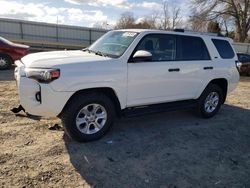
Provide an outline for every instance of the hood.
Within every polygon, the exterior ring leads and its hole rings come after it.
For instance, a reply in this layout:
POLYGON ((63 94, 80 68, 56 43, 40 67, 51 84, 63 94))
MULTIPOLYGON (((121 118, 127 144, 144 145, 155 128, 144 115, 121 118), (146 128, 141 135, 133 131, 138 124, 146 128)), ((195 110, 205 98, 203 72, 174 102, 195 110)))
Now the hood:
POLYGON ((21 44, 13 43, 12 42, 11 46, 19 48, 23 48, 26 49, 31 48, 29 46, 21 44))
POLYGON ((78 63, 91 62, 98 61, 109 60, 112 58, 100 56, 93 53, 84 52, 81 50, 71 50, 69 51, 63 51, 43 52, 30 54, 22 58, 21 60, 25 66, 25 67, 44 68, 49 68, 58 66, 66 64, 78 63))

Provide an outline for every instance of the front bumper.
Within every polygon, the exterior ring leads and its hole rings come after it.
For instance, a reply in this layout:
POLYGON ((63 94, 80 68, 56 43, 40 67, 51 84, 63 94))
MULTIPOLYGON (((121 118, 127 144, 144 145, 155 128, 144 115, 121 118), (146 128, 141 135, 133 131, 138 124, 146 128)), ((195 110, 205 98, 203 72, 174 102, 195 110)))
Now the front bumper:
MULTIPOLYGON (((49 84, 42 84, 32 79, 30 79, 24 76, 24 68, 23 66, 19 64, 19 65, 15 70, 15 77, 17 84, 20 103, 24 108, 27 113, 38 116, 53 117, 55 117, 59 115, 66 103, 73 94, 73 92, 64 92, 60 91, 60 92, 55 91, 51 88, 49 84), (40 91, 40 100, 38 100, 37 96, 36 96, 40 91)), ((16 65, 18 64, 17 62, 16 65)))

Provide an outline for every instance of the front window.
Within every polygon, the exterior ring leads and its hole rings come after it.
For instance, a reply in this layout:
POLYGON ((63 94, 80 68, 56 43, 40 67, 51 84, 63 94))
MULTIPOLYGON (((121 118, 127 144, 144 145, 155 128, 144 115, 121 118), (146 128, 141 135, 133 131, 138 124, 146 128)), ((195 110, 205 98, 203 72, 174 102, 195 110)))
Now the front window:
POLYGON ((88 50, 95 53, 100 54, 106 55, 112 57, 120 57, 126 51, 130 44, 131 44, 138 34, 139 33, 127 31, 110 31, 99 39, 93 44, 88 48, 88 50))
POLYGON ((152 61, 171 61, 175 60, 176 56, 176 39, 175 35, 161 34, 149 34, 142 39, 138 45, 135 51, 142 50, 144 50, 150 52, 152 55, 152 61))

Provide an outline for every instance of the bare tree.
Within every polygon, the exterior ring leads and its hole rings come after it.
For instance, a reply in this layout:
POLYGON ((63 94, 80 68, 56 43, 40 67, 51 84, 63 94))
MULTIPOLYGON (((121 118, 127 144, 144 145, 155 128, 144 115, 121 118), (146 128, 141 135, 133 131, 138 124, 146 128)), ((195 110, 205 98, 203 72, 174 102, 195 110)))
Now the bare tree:
POLYGON ((122 29, 131 28, 135 28, 135 19, 133 13, 129 12, 124 12, 126 13, 121 14, 121 16, 119 20, 117 22, 115 26, 115 29, 122 29))
POLYGON ((221 29, 219 23, 216 21, 217 22, 211 21, 208 23, 207 30, 209 32, 216 33, 220 34, 221 33, 221 29))
POLYGON ((232 37, 232 32, 234 32, 234 23, 235 23, 233 19, 228 15, 224 15, 220 16, 217 20, 217 21, 220 25, 222 33, 223 31, 225 35, 225 36, 230 37, 232 37))
POLYGON ((163 29, 165 30, 169 29, 173 29, 178 26, 181 22, 182 17, 181 16, 181 9, 176 6, 173 7, 169 7, 168 3, 165 1, 163 1, 162 6, 162 11, 153 11, 150 16, 147 16, 138 23, 136 23, 136 20, 132 12, 126 12, 122 14, 120 18, 117 22, 115 26, 115 29, 133 28, 152 29, 163 29))
POLYGON ((165 30, 169 29, 173 29, 177 27, 181 21, 181 15, 180 13, 181 9, 176 6, 170 8, 167 1, 163 1, 162 6, 161 26, 160 28, 165 30), (170 9, 171 11, 168 10, 170 9))
POLYGON ((189 20, 189 22, 191 26, 190 25, 191 29, 191 30, 196 31, 204 31, 202 32, 206 31, 207 26, 207 22, 197 17, 191 17, 189 20))
POLYGON ((181 18, 180 13, 181 9, 175 6, 174 8, 173 6, 172 13, 172 29, 176 28, 179 24, 181 22, 181 18))
POLYGON ((166 1, 164 1, 163 4, 163 14, 162 25, 162 29, 164 29, 164 30, 168 29, 170 24, 169 23, 169 16, 168 5, 166 1))
POLYGON ((127 13, 123 13, 118 21, 115 26, 115 29, 123 29, 130 28, 147 29, 155 29, 156 27, 156 15, 152 14, 152 16, 150 17, 143 18, 141 21, 137 23, 135 17, 134 18, 133 13, 131 13, 125 12, 127 13))
POLYGON ((102 22, 97 22, 92 26, 95 28, 108 30, 113 28, 112 25, 108 24, 108 22, 106 21, 100 21, 102 22))
POLYGON ((139 22, 140 23, 135 23, 134 27, 140 29, 153 29, 154 28, 154 24, 152 23, 151 22, 151 21, 145 18, 144 19, 139 22))
POLYGON ((160 26, 159 21, 159 13, 158 11, 154 11, 149 15, 151 16, 146 16, 145 20, 146 18, 146 20, 150 25, 150 29, 158 29, 160 27, 159 24, 160 26))
POLYGON ((236 40, 243 42, 247 39, 248 33, 250 29, 250 0, 191 0, 192 4, 194 5, 193 8, 193 17, 197 17, 203 20, 204 21, 215 20, 222 17, 222 16, 226 15, 230 17, 234 20, 234 22, 236 33, 236 40))

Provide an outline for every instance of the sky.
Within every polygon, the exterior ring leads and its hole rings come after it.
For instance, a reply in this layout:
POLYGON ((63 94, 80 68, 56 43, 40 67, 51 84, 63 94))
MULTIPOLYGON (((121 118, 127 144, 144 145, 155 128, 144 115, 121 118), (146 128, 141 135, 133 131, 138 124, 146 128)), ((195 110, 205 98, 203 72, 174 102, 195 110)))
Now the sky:
MULTIPOLYGON (((107 26, 113 26, 120 17, 121 14, 125 12, 133 12, 135 17, 139 20, 144 17, 150 16, 154 11, 159 12, 162 8, 162 0, 93 0, 0 0, 0 6, 2 7, 0 13, 0 17, 11 18, 15 18, 24 20, 45 22, 50 23, 55 23, 69 25, 83 26, 88 27, 92 27, 99 23, 106 22, 107 26)), ((167 0, 170 8, 176 6, 180 7, 182 16, 185 19, 188 15, 188 8, 187 4, 188 0, 167 0)))

